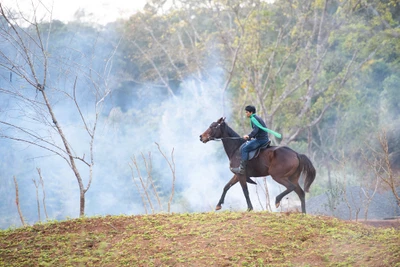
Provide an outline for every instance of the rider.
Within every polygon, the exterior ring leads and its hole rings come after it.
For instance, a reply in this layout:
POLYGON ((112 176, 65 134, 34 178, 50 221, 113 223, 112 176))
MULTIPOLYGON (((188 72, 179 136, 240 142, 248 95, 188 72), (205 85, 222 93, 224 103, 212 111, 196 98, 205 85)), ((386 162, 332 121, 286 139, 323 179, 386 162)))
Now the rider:
POLYGON ((241 160, 239 168, 231 168, 231 171, 237 174, 244 174, 248 162, 249 152, 254 150, 264 145, 269 142, 268 133, 263 129, 267 128, 265 123, 260 117, 256 115, 256 109, 253 105, 249 105, 245 107, 246 117, 250 118, 250 123, 253 130, 250 134, 242 136, 244 139, 249 140, 241 148, 241 160))

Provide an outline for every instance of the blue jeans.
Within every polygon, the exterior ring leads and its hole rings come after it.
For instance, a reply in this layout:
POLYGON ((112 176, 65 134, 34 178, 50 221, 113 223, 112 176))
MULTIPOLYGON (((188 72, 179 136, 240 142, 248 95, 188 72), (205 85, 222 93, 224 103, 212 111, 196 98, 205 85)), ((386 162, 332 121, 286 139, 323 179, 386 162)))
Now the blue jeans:
POLYGON ((241 150, 241 159, 246 161, 247 159, 248 161, 249 153, 249 152, 254 150, 262 146, 268 142, 270 140, 266 139, 261 139, 263 140, 256 139, 252 139, 254 140, 247 141, 241 150))

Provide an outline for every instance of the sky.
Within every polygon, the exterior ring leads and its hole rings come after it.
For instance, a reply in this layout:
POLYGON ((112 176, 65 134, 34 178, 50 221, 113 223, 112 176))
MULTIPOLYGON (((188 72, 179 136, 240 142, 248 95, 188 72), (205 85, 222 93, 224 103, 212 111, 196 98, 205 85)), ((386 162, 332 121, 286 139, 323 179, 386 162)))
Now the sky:
MULTIPOLYGON (((143 8, 147 1, 148 0, 133 0, 129 1, 125 0, 67 0, 69 1, 61 0, 43 0, 42 2, 49 10, 53 9, 53 19, 57 19, 65 22, 72 21, 77 10, 84 10, 86 14, 91 14, 92 20, 95 22, 102 24, 109 22, 114 21, 118 18, 126 18, 137 11, 143 8)), ((32 2, 34 2, 34 6, 38 6, 38 1, 34 0, 2 0, 2 5, 16 9, 19 8, 25 12, 32 14, 32 2)), ((41 12, 43 12, 43 8, 40 8, 41 12)))

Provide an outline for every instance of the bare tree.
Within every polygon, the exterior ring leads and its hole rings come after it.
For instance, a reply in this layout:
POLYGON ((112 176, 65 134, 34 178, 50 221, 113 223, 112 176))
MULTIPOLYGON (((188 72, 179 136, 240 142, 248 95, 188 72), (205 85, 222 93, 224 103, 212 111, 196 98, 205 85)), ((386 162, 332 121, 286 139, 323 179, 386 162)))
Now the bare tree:
POLYGON ((5 50, 0 50, 0 69, 10 73, 9 81, 1 84, 0 93, 8 100, 7 107, 3 107, 2 114, 0 118, 0 137, 19 142, 39 148, 63 159, 69 167, 75 177, 79 187, 79 216, 85 216, 85 194, 89 189, 93 178, 94 154, 94 142, 100 113, 105 99, 110 93, 109 82, 113 56, 116 48, 104 56, 104 66, 100 68, 93 68, 94 54, 96 47, 96 40, 94 40, 90 52, 74 51, 80 55, 79 59, 84 58, 88 63, 84 65, 79 61, 75 61, 70 57, 56 56, 51 49, 53 26, 50 13, 50 20, 40 19, 36 11, 40 8, 47 10, 52 10, 44 6, 42 2, 38 2, 34 9, 34 13, 31 19, 19 11, 17 17, 11 9, 0 4, 0 42, 7 45, 5 50), (56 108, 61 102, 69 107, 74 107, 75 111, 69 116, 75 116, 86 135, 79 138, 86 140, 86 148, 87 154, 78 155, 72 141, 73 136, 68 136, 64 131, 63 122, 60 116, 62 112, 56 108), (78 91, 79 82, 90 97, 84 98, 78 91), (79 166, 78 161, 87 167, 87 175, 82 174, 83 170, 79 166), (87 110, 88 100, 91 104, 92 110, 87 110))
MULTIPOLYGON (((147 215, 147 205, 149 205, 152 212, 154 215, 155 210, 152 199, 152 195, 154 194, 159 204, 160 202, 157 190, 155 189, 151 174, 151 168, 148 166, 151 166, 151 160, 150 153, 148 161, 142 152, 142 158, 148 175, 145 179, 141 173, 139 164, 135 156, 133 156, 132 161, 133 164, 129 164, 130 168, 131 168, 132 178, 137 189, 142 199, 143 205, 147 215), (139 181, 140 181, 140 187, 136 180, 133 169, 133 165, 135 167, 139 181)), ((161 211, 163 206, 160 206, 161 211)))
POLYGON ((38 221, 41 222, 41 213, 40 209, 39 192, 39 185, 35 179, 32 179, 33 182, 35 186, 36 198, 37 207, 38 215, 38 221))
POLYGON ((382 130, 378 135, 379 147, 376 149, 369 145, 369 151, 371 156, 364 156, 368 166, 373 172, 376 176, 383 184, 393 195, 396 200, 398 206, 400 207, 400 196, 398 190, 400 183, 400 174, 394 170, 394 167, 391 160, 388 141, 386 131, 382 130))
POLYGON ((18 183, 16 178, 14 175, 13 180, 14 178, 14 182, 16 193, 16 197, 15 201, 17 208, 20 219, 23 226, 27 225, 26 224, 25 220, 24 219, 20 206, 19 196, 19 192, 18 183))
MULTIPOLYGON (((144 177, 141 173, 141 169, 140 165, 135 156, 132 157, 132 164, 129 164, 131 171, 133 181, 138 192, 141 197, 146 214, 148 213, 148 206, 149 206, 153 214, 157 212, 156 208, 153 204, 154 198, 158 204, 158 211, 163 211, 164 209, 162 203, 166 198, 161 197, 158 189, 154 181, 152 174, 151 153, 149 153, 147 159, 142 152, 143 163, 146 169, 147 177, 144 177), (137 171, 135 176, 134 168, 137 171)), ((168 200, 168 204, 167 211, 171 213, 171 205, 174 197, 176 176, 175 173, 174 150, 172 150, 171 155, 171 159, 169 160, 165 153, 161 150, 160 145, 156 143, 158 149, 160 153, 166 161, 170 169, 172 176, 171 188, 171 192, 168 200)))
POLYGON ((36 168, 37 171, 39 176, 39 184, 41 185, 42 189, 42 203, 44 212, 46 219, 48 219, 48 215, 46 205, 46 195, 44 185, 44 181, 42 175, 41 170, 40 168, 36 168))
POLYGON ((161 149, 159 144, 157 142, 156 144, 157 146, 159 151, 162 155, 168 164, 170 168, 172 176, 171 188, 171 192, 170 197, 168 201, 168 212, 172 211, 171 210, 171 206, 173 199, 175 191, 176 172, 176 168, 174 158, 174 148, 171 152, 171 160, 169 160, 165 154, 161 149))

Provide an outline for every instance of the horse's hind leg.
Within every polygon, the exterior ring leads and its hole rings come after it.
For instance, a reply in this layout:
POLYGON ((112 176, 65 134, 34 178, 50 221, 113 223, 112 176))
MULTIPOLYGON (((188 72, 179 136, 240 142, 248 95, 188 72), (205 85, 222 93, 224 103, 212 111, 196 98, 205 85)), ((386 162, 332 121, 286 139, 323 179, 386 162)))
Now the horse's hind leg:
POLYGON ((274 180, 283 185, 287 188, 287 189, 280 194, 276 197, 276 201, 275 204, 277 209, 280 205, 280 201, 281 203, 282 198, 291 192, 296 189, 296 185, 289 181, 290 180, 286 178, 280 179, 275 179, 274 177, 274 180))
POLYGON ((306 214, 305 201, 305 193, 301 187, 298 182, 300 177, 300 173, 298 172, 295 173, 295 174, 288 178, 294 185, 295 183, 296 188, 294 190, 298 196, 301 202, 301 207, 302 213, 306 214))
POLYGON ((224 201, 225 196, 227 192, 232 186, 238 182, 238 178, 235 174, 231 179, 225 186, 223 190, 222 196, 221 197, 216 207, 216 210, 220 210, 224 201))
POLYGON ((305 214, 306 213, 305 202, 305 193, 302 188, 301 188, 299 184, 297 184, 297 186, 294 191, 296 192, 299 197, 301 202, 301 206, 302 212, 303 213, 305 214))

